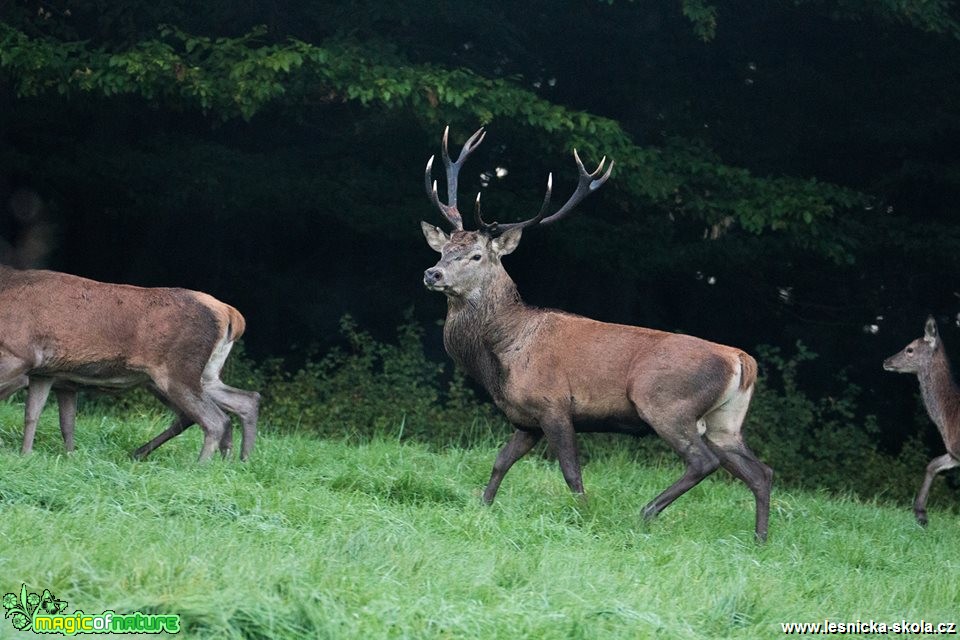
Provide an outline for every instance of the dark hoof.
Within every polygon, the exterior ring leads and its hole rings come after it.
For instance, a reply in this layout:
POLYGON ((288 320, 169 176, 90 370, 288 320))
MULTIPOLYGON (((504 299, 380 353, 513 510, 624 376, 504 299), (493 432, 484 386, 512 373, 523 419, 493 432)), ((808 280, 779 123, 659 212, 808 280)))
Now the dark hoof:
POLYGON ((915 512, 915 516, 917 521, 920 526, 926 527, 928 523, 928 519, 926 513, 927 512, 915 512))

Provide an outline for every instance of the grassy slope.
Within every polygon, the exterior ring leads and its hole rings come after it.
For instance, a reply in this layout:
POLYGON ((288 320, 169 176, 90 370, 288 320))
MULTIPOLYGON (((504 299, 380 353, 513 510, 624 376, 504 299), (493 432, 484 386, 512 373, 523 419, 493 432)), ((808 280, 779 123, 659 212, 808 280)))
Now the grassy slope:
MULTIPOLYGON (((495 507, 485 509, 477 502, 495 453, 495 444, 445 451, 391 441, 353 444, 263 433, 251 463, 217 462, 201 468, 194 463, 200 439, 196 428, 159 450, 148 463, 129 462, 125 453, 165 426, 164 418, 134 417, 123 422, 87 416, 78 425, 78 454, 64 458, 53 412, 45 413, 33 456, 19 457, 20 404, 0 404, 0 592, 48 588, 75 609, 181 613, 187 626, 186 637, 235 638, 453 637, 624 638, 778 637, 781 622, 831 619, 956 621, 960 590, 960 520, 932 505, 930 528, 916 527, 909 510, 776 489, 768 545, 752 543, 753 500, 743 485, 712 478, 679 500, 648 527, 637 520, 642 505, 679 475, 679 466, 649 467, 625 454, 594 459, 584 471, 590 502, 583 506, 571 498, 555 465, 536 456, 520 461, 507 477, 495 507)), ((0 637, 17 637, 9 622, 0 619, 0 637)))

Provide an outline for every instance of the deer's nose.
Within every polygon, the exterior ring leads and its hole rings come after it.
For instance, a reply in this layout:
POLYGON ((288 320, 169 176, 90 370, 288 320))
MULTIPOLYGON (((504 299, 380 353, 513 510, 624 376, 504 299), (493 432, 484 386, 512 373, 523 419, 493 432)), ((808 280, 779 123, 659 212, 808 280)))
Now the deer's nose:
POLYGON ((443 271, 435 267, 427 269, 424 273, 424 282, 426 286, 435 285, 441 282, 443 278, 443 271))

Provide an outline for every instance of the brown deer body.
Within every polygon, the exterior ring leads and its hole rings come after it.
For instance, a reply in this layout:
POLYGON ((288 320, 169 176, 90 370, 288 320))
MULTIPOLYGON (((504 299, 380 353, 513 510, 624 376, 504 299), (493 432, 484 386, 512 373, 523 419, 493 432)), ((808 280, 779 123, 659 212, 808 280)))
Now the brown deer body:
POLYGON ((18 270, 0 266, 0 399, 29 385, 23 451, 31 451, 36 419, 52 387, 61 403, 61 427, 68 449, 72 448, 76 387, 120 389, 144 385, 178 415, 169 428, 134 453, 141 458, 194 423, 200 424, 205 436, 199 460, 209 460, 217 446, 225 457, 232 449, 232 432, 226 411, 240 416, 243 436, 240 458, 247 459, 254 445, 260 394, 229 387, 219 380, 220 371, 236 339, 244 333, 245 321, 237 310, 206 294, 182 289, 140 287, 103 283, 71 275, 45 270, 18 270))
POLYGON ((644 508, 644 516, 650 519, 721 465, 748 485, 756 499, 755 536, 761 541, 767 536, 772 470, 757 459, 742 440, 741 426, 749 406, 756 375, 756 361, 743 351, 692 337, 637 327, 605 323, 559 311, 525 305, 500 260, 516 248, 524 228, 558 221, 608 178, 613 165, 600 177, 604 162, 594 173, 587 173, 577 157, 581 176, 578 188, 566 204, 547 218, 552 179, 539 215, 523 223, 487 224, 477 215, 480 231, 464 231, 456 203, 456 184, 459 167, 483 138, 480 130, 469 139, 456 163, 449 160, 445 133, 443 149, 447 175, 449 205, 441 203, 430 180, 431 160, 427 167, 427 187, 431 198, 454 227, 452 235, 424 222, 421 227, 430 246, 442 254, 439 263, 424 273, 425 286, 448 296, 448 311, 444 331, 445 348, 458 365, 482 384, 515 427, 514 435, 498 456, 482 499, 492 502, 507 470, 545 435, 557 455, 563 476, 573 493, 584 493, 575 437, 576 431, 638 431, 647 423, 686 461, 685 474, 644 508))
POLYGON ((924 336, 913 341, 902 350, 884 361, 883 366, 885 370, 903 373, 915 373, 918 378, 923 402, 929 417, 937 427, 945 444, 947 453, 934 459, 928 464, 923 482, 914 503, 914 513, 917 520, 922 526, 927 524, 926 504, 934 477, 940 472, 960 466, 960 391, 954 381, 947 356, 934 319, 930 316, 925 323, 924 336))
MULTIPOLYGON (((47 220, 45 204, 35 191, 28 189, 19 189, 10 198, 8 204, 14 220, 19 227, 16 242, 9 242, 0 236, 0 264, 22 269, 37 267, 50 251, 51 223, 47 220)), ((0 400, 4 399, 21 387, 28 387, 25 416, 24 435, 24 453, 28 453, 32 444, 38 418, 49 391, 45 381, 36 377, 32 382, 25 374, 16 385, 8 386, 0 395, 0 400)), ((77 395, 75 388, 58 384, 55 389, 60 415, 60 426, 67 451, 72 451, 74 447, 73 437, 77 395)))

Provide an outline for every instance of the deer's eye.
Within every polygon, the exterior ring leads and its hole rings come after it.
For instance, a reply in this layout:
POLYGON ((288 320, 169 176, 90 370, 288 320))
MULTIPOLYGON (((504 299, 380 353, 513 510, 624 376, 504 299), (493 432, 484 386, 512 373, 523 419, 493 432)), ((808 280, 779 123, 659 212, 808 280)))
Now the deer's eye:
POLYGON ((914 350, 912 347, 909 347, 905 350, 907 354, 913 354, 914 350))
POLYGON ((474 256, 473 254, 470 258, 471 261, 477 261, 481 260, 482 257, 481 254, 475 254, 474 256))

